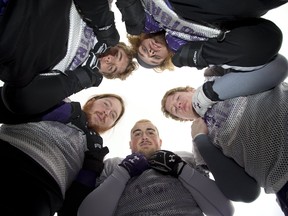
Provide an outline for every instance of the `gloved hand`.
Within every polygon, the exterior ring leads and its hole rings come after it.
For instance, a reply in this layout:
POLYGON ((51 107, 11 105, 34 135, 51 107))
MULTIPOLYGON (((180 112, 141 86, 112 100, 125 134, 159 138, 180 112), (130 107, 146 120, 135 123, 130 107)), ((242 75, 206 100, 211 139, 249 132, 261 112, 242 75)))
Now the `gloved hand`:
POLYGON ((177 51, 172 58, 172 63, 177 67, 187 66, 191 67, 195 67, 200 70, 208 66, 207 62, 206 61, 202 56, 202 52, 203 42, 201 41, 194 41, 196 42, 191 42, 187 43, 178 49, 177 51))
POLYGON ((156 151, 148 160, 150 167, 156 170, 165 175, 170 175, 176 177, 178 177, 181 173, 183 169, 186 164, 186 162, 181 159, 178 155, 172 152, 164 150, 158 150, 160 151, 156 151))
POLYGON ((101 42, 99 41, 89 53, 89 55, 86 60, 82 63, 82 65, 74 70, 77 77, 82 87, 85 88, 93 86, 99 86, 103 79, 103 75, 99 72, 100 68, 100 66, 99 55, 100 55, 106 52, 108 48, 106 43, 101 42))
POLYGON ((131 177, 137 176, 141 174, 141 173, 149 168, 148 162, 145 156, 139 153, 132 153, 132 154, 127 156, 119 165, 120 166, 124 167, 128 172, 131 177))
POLYGON ((209 109, 216 103, 220 100, 217 93, 214 92, 212 86, 214 82, 208 81, 210 82, 207 82, 201 86, 197 88, 192 97, 192 105, 195 111, 202 117, 204 117, 204 116, 208 109, 209 109), (211 98, 207 97, 205 93, 207 93, 212 96, 214 100, 215 98, 215 101, 210 99, 211 98))
POLYGON ((95 45, 93 49, 90 50, 88 58, 83 62, 81 66, 84 67, 86 67, 93 71, 94 73, 99 72, 100 66, 99 56, 102 54, 104 54, 109 48, 106 43, 102 41, 98 41, 95 45))
POLYGON ((98 41, 101 41, 108 45, 110 47, 116 46, 119 43, 120 37, 118 30, 116 28, 114 20, 114 15, 112 12, 108 12, 110 16, 109 15, 109 20, 105 23, 110 23, 109 25, 97 27, 95 26, 93 29, 98 41))
POLYGON ((105 155, 109 153, 109 151, 108 147, 104 147, 102 148, 96 148, 93 150, 86 151, 83 164, 82 169, 86 170, 90 170, 95 172, 99 177, 104 167, 103 158, 104 160, 105 155))
POLYGON ((120 11, 122 15, 122 21, 125 22, 126 29, 127 33, 128 33, 132 35, 138 35, 142 33, 145 27, 145 12, 143 7, 141 1, 137 0, 117 0, 116 5, 120 11))

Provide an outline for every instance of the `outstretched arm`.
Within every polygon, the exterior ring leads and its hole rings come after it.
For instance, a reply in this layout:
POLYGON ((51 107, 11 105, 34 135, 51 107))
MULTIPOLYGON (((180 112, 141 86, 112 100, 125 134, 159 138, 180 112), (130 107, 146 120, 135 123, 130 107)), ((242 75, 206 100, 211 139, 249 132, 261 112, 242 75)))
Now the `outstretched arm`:
POLYGON ((84 20, 89 26, 93 28, 95 34, 99 42, 100 41, 104 42, 109 46, 114 46, 119 42, 120 36, 116 28, 115 21, 114 13, 110 10, 110 8, 108 0, 74 0, 74 2, 79 12, 84 20))
POLYGON ((204 84, 197 89, 193 96, 193 106, 196 111, 199 115, 203 117, 208 109, 214 104, 219 101, 233 98, 241 96, 245 96, 260 93, 268 90, 275 87, 279 84, 284 81, 288 74, 288 63, 286 58, 282 55, 278 54, 275 59, 259 69, 248 72, 231 72, 224 75, 212 81, 205 82, 204 84))
POLYGON ((122 15, 122 21, 125 22, 126 29, 127 33, 133 35, 137 35, 141 34, 144 30, 145 24, 145 13, 141 1, 137 0, 117 0, 116 4, 122 15))
POLYGON ((133 153, 127 156, 114 170, 112 174, 101 184, 89 195, 88 195, 79 207, 78 216, 96 216, 94 215, 108 216, 112 215, 116 209, 119 200, 128 180, 132 177, 140 175, 142 172, 149 168, 147 160, 143 154, 137 153, 133 153))
MULTIPOLYGON (((58 71, 51 71, 51 73, 40 74, 35 77, 29 84, 24 87, 20 88, 16 88, 12 86, 4 84, 4 86, 2 89, 2 98, 3 102, 7 108, 11 111, 15 113, 29 115, 38 114, 48 110, 59 103, 67 97, 84 89, 93 86, 99 86, 102 81, 103 75, 97 71, 91 68, 91 66, 86 64, 86 62, 79 67, 72 71, 65 71, 66 74, 58 71)), ((88 60, 90 59, 90 55, 88 60)))
POLYGON ((194 169, 188 165, 185 165, 182 172, 179 176, 179 179, 185 187, 187 189, 188 189, 205 215, 210 215, 217 216, 215 215, 227 216, 231 216, 234 212, 234 208, 232 204, 223 194, 219 189, 215 183, 215 182, 203 175, 198 172, 194 169))
POLYGON ((106 216, 112 216, 117 206, 119 200, 122 193, 125 188, 127 182, 130 178, 130 176, 126 170, 122 167, 118 166, 108 178, 98 187, 86 197, 80 206, 78 210, 78 216, 93 216, 97 215, 106 216))
POLYGON ((260 193, 260 188, 256 180, 246 173, 244 168, 240 166, 232 159, 227 157, 216 147, 212 144, 207 135, 208 131, 205 123, 202 118, 197 118, 199 119, 194 120, 192 127, 192 135, 194 143, 201 155, 205 161, 215 180, 217 185, 226 197, 233 201, 250 202, 254 201, 258 197, 260 193))
POLYGON ((185 66, 196 67, 200 69, 213 65, 223 66, 225 68, 233 68, 237 70, 239 69, 243 71, 249 71, 256 69, 272 60, 278 53, 282 43, 282 33, 278 26, 269 20, 261 18, 253 18, 244 20, 231 22, 230 25, 225 24, 225 29, 230 30, 222 39, 210 39, 206 41, 193 41, 182 46, 173 57, 172 60, 175 66, 180 67, 185 66))
POLYGON ((214 92, 218 94, 220 100, 224 100, 240 96, 244 96, 258 93, 263 92, 275 87, 279 84, 284 81, 288 74, 288 63, 286 58, 282 55, 278 54, 275 59, 260 69, 248 72, 232 72, 225 75, 215 80, 213 87, 214 92))

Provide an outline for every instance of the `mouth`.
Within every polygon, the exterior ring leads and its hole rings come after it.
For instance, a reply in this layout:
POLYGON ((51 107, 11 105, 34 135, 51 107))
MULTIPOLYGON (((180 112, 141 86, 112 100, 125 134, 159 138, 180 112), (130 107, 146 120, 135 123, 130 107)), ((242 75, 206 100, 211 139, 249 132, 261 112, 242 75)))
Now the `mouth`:
POLYGON ((150 146, 151 144, 151 142, 145 141, 140 143, 140 147, 150 146))
POLYGON ((103 116, 99 113, 96 113, 96 117, 100 122, 104 122, 104 118, 101 117, 103 116))

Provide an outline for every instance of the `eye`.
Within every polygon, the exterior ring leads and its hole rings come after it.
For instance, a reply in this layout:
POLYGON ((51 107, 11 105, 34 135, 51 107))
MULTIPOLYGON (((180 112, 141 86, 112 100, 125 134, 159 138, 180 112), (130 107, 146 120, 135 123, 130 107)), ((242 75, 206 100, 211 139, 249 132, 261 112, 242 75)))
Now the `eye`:
POLYGON ((146 53, 147 51, 146 47, 143 46, 141 47, 144 52, 146 53))
POLYGON ((111 112, 111 117, 114 121, 115 120, 117 119, 117 114, 115 112, 111 112))
POLYGON ((155 131, 153 130, 149 130, 146 132, 150 135, 155 135, 155 131))
POLYGON ((135 132, 134 135, 136 137, 140 136, 141 134, 140 130, 139 132, 135 132))

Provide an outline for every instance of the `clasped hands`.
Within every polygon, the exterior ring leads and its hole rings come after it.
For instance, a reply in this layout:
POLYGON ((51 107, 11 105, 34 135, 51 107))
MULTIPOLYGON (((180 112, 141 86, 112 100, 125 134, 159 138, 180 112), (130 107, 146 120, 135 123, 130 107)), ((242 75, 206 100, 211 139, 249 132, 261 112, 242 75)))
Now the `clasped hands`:
POLYGON ((119 165, 125 168, 131 177, 134 177, 140 175, 146 170, 151 168, 165 175, 170 175, 176 177, 178 177, 181 173, 183 169, 183 167, 187 164, 178 155, 170 151, 163 150, 159 150, 154 153, 151 157, 147 159, 143 154, 137 153, 133 153, 129 155, 124 159, 122 161, 119 165))

